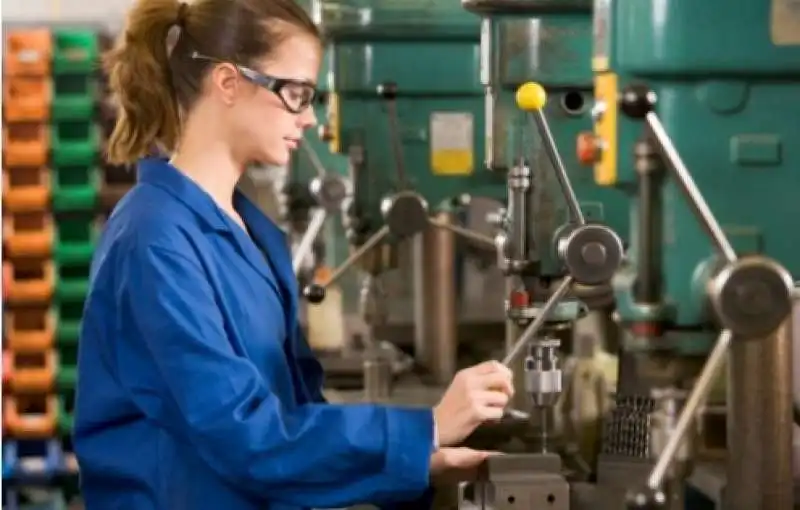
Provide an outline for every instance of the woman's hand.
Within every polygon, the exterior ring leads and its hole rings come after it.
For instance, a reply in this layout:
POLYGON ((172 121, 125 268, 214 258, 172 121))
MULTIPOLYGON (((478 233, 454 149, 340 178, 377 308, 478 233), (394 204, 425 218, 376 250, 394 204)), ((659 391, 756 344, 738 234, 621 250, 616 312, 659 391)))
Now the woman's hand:
POLYGON ((438 443, 440 447, 457 445, 485 421, 500 420, 508 403, 514 392, 511 369, 496 361, 488 361, 458 372, 439 404, 433 409, 438 431, 438 443))
POLYGON ((497 454, 495 452, 481 451, 463 447, 461 448, 441 448, 432 454, 430 462, 430 470, 432 481, 440 483, 452 483, 475 480, 480 466, 489 456, 497 454))

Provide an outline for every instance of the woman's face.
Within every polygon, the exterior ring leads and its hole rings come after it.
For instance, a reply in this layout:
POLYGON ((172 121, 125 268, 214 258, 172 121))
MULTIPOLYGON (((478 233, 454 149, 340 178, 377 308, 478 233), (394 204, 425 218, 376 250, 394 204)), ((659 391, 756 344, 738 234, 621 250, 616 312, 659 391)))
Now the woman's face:
POLYGON ((319 41, 307 35, 298 33, 283 40, 270 57, 252 66, 252 70, 261 75, 249 80, 239 95, 231 112, 234 123, 231 142, 239 156, 250 162, 279 166, 287 166, 292 151, 296 149, 301 141, 305 130, 317 124, 312 104, 308 104, 317 81, 321 60, 321 50, 319 41), (258 83, 270 78, 286 80, 277 93, 258 83), (291 111, 301 108, 299 112, 291 111))

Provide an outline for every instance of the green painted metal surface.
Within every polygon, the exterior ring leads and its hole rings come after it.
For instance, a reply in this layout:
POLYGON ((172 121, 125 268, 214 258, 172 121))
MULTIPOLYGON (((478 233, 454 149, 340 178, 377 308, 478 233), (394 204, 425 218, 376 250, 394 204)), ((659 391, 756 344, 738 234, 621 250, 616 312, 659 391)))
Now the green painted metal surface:
MULTIPOLYGON (((620 89, 633 81, 646 83, 658 95, 657 114, 720 224, 740 254, 759 252, 782 262, 796 278, 800 275, 800 260, 795 251, 800 244, 800 234, 794 224, 800 212, 800 145, 800 94, 797 87, 800 71, 800 11, 785 0, 742 0, 733 8, 724 0, 671 0, 668 7, 660 0, 604 1, 603 20, 607 20, 597 39, 596 53, 608 57, 611 71, 617 75, 620 89)), ((663 250, 666 293, 676 325, 685 328, 704 326, 711 321, 702 281, 715 251, 671 177, 664 193, 663 250)), ((633 167, 633 144, 643 127, 620 116, 618 126, 618 185, 635 182, 633 167)), ((632 282, 621 279, 619 303, 624 304, 632 282)), ((620 312, 634 318, 633 310, 622 306, 620 312)))
POLYGON ((410 187, 422 195, 431 209, 462 194, 500 198, 505 196, 505 177, 483 169, 483 89, 480 83, 479 22, 458 6, 440 2, 322 1, 311 7, 327 37, 330 72, 327 84, 330 90, 335 150, 344 155, 357 146, 364 150, 365 164, 355 175, 356 204, 367 233, 381 227, 380 201, 401 187, 393 145, 388 102, 377 93, 380 85, 396 83, 397 138, 400 142, 404 172, 410 187))
POLYGON ((541 250, 543 274, 556 274, 561 271, 552 246, 555 231, 568 220, 566 204, 557 182, 554 170, 541 145, 541 140, 529 115, 518 110, 514 98, 517 88, 525 82, 534 81, 543 85, 549 94, 545 114, 575 191, 588 220, 606 223, 626 239, 628 230, 628 198, 617 190, 595 185, 591 170, 578 162, 575 146, 578 133, 592 129, 591 115, 593 80, 591 64, 592 42, 592 6, 590 1, 552 0, 537 2, 526 1, 526 10, 519 9, 512 14, 492 14, 488 38, 491 42, 491 78, 498 95, 494 118, 495 167, 506 168, 521 156, 532 162, 538 198, 535 217, 538 246, 548 248, 541 250))

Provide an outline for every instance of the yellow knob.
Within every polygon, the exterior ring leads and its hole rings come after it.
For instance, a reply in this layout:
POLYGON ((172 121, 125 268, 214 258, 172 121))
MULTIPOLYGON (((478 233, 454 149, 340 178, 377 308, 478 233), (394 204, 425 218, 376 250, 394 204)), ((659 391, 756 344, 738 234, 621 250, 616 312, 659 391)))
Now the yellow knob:
POLYGON ((543 109, 546 103, 547 97, 546 91, 540 84, 533 82, 528 82, 519 87, 516 93, 516 102, 519 109, 526 111, 534 111, 543 109))

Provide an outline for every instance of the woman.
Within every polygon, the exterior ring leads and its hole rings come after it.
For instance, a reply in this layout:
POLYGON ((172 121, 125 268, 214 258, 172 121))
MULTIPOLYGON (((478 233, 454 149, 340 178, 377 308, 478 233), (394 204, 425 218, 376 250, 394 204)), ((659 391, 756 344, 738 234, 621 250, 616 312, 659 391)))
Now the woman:
POLYGON ((499 419, 512 391, 510 371, 496 363, 485 363, 460 372, 435 409, 411 409, 373 405, 331 405, 321 395, 321 370, 299 331, 297 320, 297 291, 284 236, 259 210, 234 189, 248 163, 285 165, 306 130, 317 122, 311 109, 321 55, 320 36, 308 16, 291 0, 198 0, 189 7, 170 0, 140 0, 131 13, 125 33, 109 56, 110 85, 119 102, 119 120, 109 141, 109 159, 118 164, 142 159, 156 142, 173 158, 139 160, 139 183, 119 204, 107 224, 93 261, 90 290, 83 320, 79 364, 75 441, 87 510, 240 510, 339 507, 364 502, 386 505, 412 501, 426 493, 432 477, 479 465, 488 453, 454 447, 484 421, 499 419), (176 24, 181 30, 173 49, 167 51, 167 34, 176 24))

